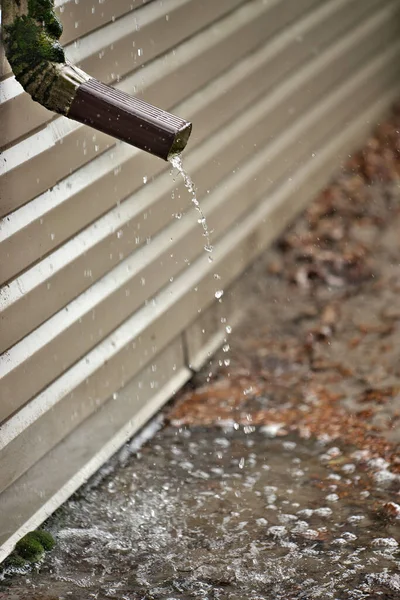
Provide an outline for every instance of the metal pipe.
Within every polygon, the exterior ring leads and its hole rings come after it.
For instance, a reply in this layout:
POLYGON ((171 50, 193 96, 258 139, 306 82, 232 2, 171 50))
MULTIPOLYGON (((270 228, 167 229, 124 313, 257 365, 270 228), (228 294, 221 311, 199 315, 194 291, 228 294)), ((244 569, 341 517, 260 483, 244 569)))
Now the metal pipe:
POLYGON ((54 0, 3 0, 2 19, 6 56, 17 79, 33 99, 52 111, 85 124, 166 160, 182 152, 186 145, 193 125, 185 120, 96 80, 75 66, 66 61, 64 51, 58 40, 62 32, 62 26, 54 12, 54 0))
POLYGON ((86 124, 166 160, 177 154, 181 153, 185 147, 191 131, 191 123, 153 106, 139 99, 104 84, 94 79, 90 79, 89 81, 81 84, 77 90, 73 101, 68 112, 68 116, 73 119, 86 124))

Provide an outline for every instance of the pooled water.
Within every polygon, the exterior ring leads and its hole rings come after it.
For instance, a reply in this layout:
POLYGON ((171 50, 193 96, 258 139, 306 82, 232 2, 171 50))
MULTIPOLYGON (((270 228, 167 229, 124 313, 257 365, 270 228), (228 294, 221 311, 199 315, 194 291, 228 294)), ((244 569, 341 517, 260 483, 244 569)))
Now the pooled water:
POLYGON ((0 583, 0 599, 3 590, 16 600, 31 598, 38 600, 74 599, 165 600, 207 599, 214 600, 359 600, 373 598, 388 600, 398 598, 400 589, 400 520, 383 517, 379 508, 390 498, 398 497, 399 490, 393 482, 386 489, 372 486, 362 458, 351 457, 351 450, 341 450, 341 463, 326 459, 328 447, 317 441, 300 439, 294 436, 276 437, 258 427, 232 427, 228 429, 164 429, 148 444, 95 487, 87 486, 50 520, 48 526, 57 538, 57 547, 46 558, 39 572, 0 583), (348 474, 340 465, 355 464, 355 470, 348 474), (332 503, 326 498, 333 492, 339 497, 332 503))
POLYGON ((204 214, 197 198, 196 189, 194 184, 190 176, 184 169, 182 159, 180 155, 176 155, 168 159, 169 161, 174 168, 178 171, 182 178, 185 186, 191 196, 191 200, 196 210, 199 214, 198 223, 202 226, 203 232, 206 242, 203 249, 210 254, 209 259, 211 263, 212 257, 213 246, 211 245, 209 228, 204 214))

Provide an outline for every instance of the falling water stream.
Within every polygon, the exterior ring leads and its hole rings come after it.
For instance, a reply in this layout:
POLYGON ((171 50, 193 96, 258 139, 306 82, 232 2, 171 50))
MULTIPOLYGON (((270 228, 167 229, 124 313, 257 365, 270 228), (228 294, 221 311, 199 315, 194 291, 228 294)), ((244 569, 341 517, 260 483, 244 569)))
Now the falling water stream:
POLYGON ((198 223, 202 226, 203 232, 206 242, 204 246, 204 250, 209 253, 209 259, 211 263, 213 259, 212 257, 213 247, 211 244, 209 228, 203 211, 197 198, 195 185, 190 176, 186 171, 183 166, 181 155, 175 155, 169 159, 172 166, 174 168, 179 172, 184 182, 186 188, 190 194, 192 202, 199 215, 198 223))
MULTIPOLYGON (((198 199, 195 185, 192 179, 185 169, 183 163, 181 155, 175 155, 169 159, 172 167, 176 169, 182 178, 185 186, 189 193, 194 206, 199 215, 198 223, 202 226, 202 232, 206 242, 203 247, 205 251, 209 254, 208 259, 211 264, 213 261, 213 247, 210 238, 210 232, 206 218, 198 199)), ((221 322, 224 326, 225 331, 228 336, 232 332, 232 328, 226 317, 221 317, 221 322)), ((217 289, 214 294, 215 297, 219 303, 223 302, 224 289, 217 289)), ((225 354, 231 349, 226 335, 223 340, 223 350, 225 354)), ((219 361, 222 367, 222 362, 228 367, 230 363, 230 359, 227 354, 223 361, 219 361)), ((214 273, 214 279, 218 281, 222 278, 218 273, 214 273)))

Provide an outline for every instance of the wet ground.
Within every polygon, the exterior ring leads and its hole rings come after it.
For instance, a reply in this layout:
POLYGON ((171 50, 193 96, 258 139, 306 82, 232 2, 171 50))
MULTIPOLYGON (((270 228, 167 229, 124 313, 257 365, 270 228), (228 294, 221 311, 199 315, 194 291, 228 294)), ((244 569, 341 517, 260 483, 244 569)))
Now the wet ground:
MULTIPOLYGON (((400 521, 389 517, 376 508, 399 489, 399 481, 389 479, 372 494, 366 472, 368 464, 363 453, 340 450, 328 442, 306 441, 295 436, 271 437, 271 428, 246 426, 222 428, 164 429, 139 454, 93 489, 87 489, 66 506, 49 524, 57 536, 57 547, 48 557, 38 574, 30 574, 24 582, 15 581, 7 598, 14 600, 25 598, 85 600, 89 598, 106 599, 252 599, 371 598, 397 598, 400 588, 400 521)), ((386 465, 376 463, 373 468, 382 472, 386 465)))
POLYGON ((400 237, 400 111, 381 125, 362 152, 351 158, 345 169, 248 274, 249 303, 244 323, 229 336, 226 346, 165 411, 165 427, 133 457, 124 452, 113 461, 114 471, 92 481, 46 524, 58 540, 56 547, 32 573, 8 575, 0 585, 0 599, 65 600, 104 599, 133 600, 221 599, 226 600, 394 599, 400 597, 400 237))

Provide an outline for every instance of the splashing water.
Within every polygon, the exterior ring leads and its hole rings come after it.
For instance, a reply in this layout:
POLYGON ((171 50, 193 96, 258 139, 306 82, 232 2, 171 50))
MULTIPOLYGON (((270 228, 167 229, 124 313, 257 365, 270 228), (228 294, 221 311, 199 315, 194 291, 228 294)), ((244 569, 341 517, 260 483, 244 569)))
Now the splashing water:
POLYGON ((199 215, 198 221, 201 225, 203 229, 203 235, 206 239, 206 243, 204 246, 204 250, 209 253, 209 261, 212 262, 213 258, 211 255, 213 250, 210 240, 210 234, 205 216, 197 199, 195 186, 191 178, 185 170, 183 166, 181 155, 175 155, 168 160, 174 168, 179 172, 184 182, 186 188, 191 195, 192 202, 199 215))
POLYGON ((132 459, 124 455, 121 466, 107 475, 96 485, 89 484, 46 524, 58 541, 41 566, 26 577, 19 575, 0 581, 0 598, 55 600, 60 598, 79 600, 97 599, 134 600, 141 598, 163 600, 271 600, 392 600, 399 598, 400 585, 399 522, 396 518, 382 519, 375 507, 394 494, 395 490, 376 489, 351 448, 340 448, 342 463, 326 461, 330 448, 316 439, 304 440, 294 435, 281 436, 262 427, 242 426, 235 423, 219 428, 164 428, 132 459), (334 485, 340 498, 332 504, 326 498, 334 485), (342 467, 352 461, 356 469, 349 475, 342 467), (367 486, 370 491, 368 498, 360 496, 367 486))

